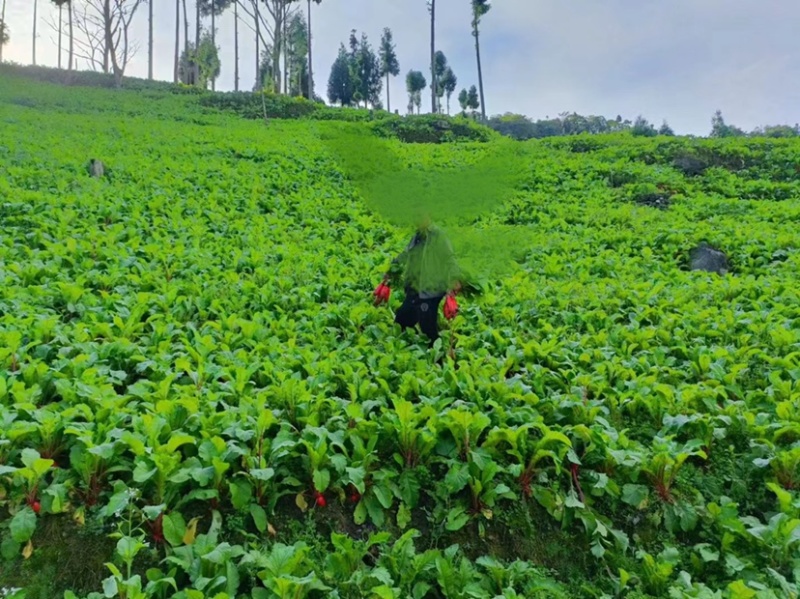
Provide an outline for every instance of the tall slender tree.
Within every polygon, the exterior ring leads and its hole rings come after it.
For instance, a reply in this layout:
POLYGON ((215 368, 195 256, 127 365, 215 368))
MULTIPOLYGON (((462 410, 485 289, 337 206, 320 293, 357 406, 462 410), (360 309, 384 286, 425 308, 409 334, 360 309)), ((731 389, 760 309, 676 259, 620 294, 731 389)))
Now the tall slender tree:
MULTIPOLYGON (((210 42, 212 47, 216 48, 216 16, 221 14, 230 7, 233 0, 198 0, 202 17, 211 17, 211 23, 210 42)), ((211 78, 211 85, 213 91, 215 88, 215 78, 211 78)))
POLYGON ((437 83, 437 89, 436 93, 437 99, 437 113, 442 112, 442 99, 445 93, 443 85, 443 79, 449 67, 445 54, 439 50, 435 52, 434 67, 434 72, 437 83))
MULTIPOLYGON (((201 8, 202 0, 195 0, 195 53, 196 54, 200 46, 201 36, 201 8)), ((196 85, 200 80, 200 67, 198 61, 194 59, 193 63, 194 67, 194 81, 196 85)))
POLYGON ((148 36, 148 79, 153 80, 153 53, 154 49, 153 28, 153 8, 154 0, 148 0, 148 29, 149 27, 148 36))
MULTIPOLYGON (((307 19, 308 29, 308 99, 313 101, 314 95, 313 68, 312 51, 312 37, 311 0, 307 0, 308 4, 308 15, 307 19)), ((323 1, 321 0, 312 0, 318 5, 323 1)))
POLYGON ((435 60, 435 16, 436 0, 427 0, 431 19, 430 55, 431 65, 430 63, 431 73, 431 87, 432 113, 438 112, 437 107, 437 84, 435 60))
POLYGON ((449 65, 445 70, 439 82, 442 89, 443 89, 446 100, 447 114, 450 115, 450 100, 457 87, 457 77, 449 65))
POLYGON ((387 111, 391 113, 390 92, 390 76, 397 76, 400 72, 399 62, 397 57, 391 29, 385 28, 382 36, 380 48, 381 73, 386 79, 387 107, 387 111))
POLYGON ((482 17, 489 12, 491 7, 490 0, 471 0, 472 4, 472 23, 473 35, 475 39, 475 45, 477 61, 478 76, 478 80, 480 95, 480 104, 482 119, 486 121, 484 90, 481 61, 479 31, 480 22, 482 17))
POLYGON ((421 93, 427 85, 427 82, 423 73, 419 71, 410 70, 406 77, 406 86, 409 97, 409 113, 412 114, 415 107, 416 107, 418 115, 421 107, 421 93))
POLYGON ((63 6, 68 3, 69 0, 51 0, 58 8, 58 26, 57 30, 58 40, 58 69, 62 69, 62 61, 63 49, 62 42, 63 20, 63 6))
POLYGON ((288 93, 294 96, 308 97, 308 73, 307 48, 308 28, 304 17, 299 11, 294 13, 288 25, 287 40, 287 51, 289 58, 288 69, 289 75, 289 82, 288 93))
POLYGON ((5 19, 6 0, 2 0, 2 8, 0 11, 0 63, 2 63, 3 57, 3 49, 4 45, 8 43, 9 39, 9 34, 7 25, 5 19))
POLYGON ((184 53, 187 57, 189 53, 189 25, 187 7, 186 0, 182 0, 183 15, 184 27, 184 53))
POLYGON ((239 23, 238 12, 239 0, 234 0, 233 4, 234 6, 234 51, 235 67, 234 65, 235 73, 234 77, 235 79, 235 91, 239 92, 239 33, 238 29, 239 23))
POLYGON ((68 14, 69 40, 68 70, 72 71, 74 67, 74 27, 73 18, 74 0, 67 0, 68 14))
POLYGON ((254 1, 255 40, 256 68, 256 77, 255 90, 262 90, 264 86, 263 80, 261 76, 260 43, 260 13, 258 1, 254 1))
POLYGON ((175 8, 176 12, 175 19, 175 38, 174 61, 174 83, 178 84, 179 80, 180 54, 180 0, 175 0, 175 8))
POLYGON ((33 15, 33 23, 32 46, 32 62, 35 67, 36 65, 36 48, 37 28, 38 14, 37 16, 38 8, 38 0, 34 0, 33 15))

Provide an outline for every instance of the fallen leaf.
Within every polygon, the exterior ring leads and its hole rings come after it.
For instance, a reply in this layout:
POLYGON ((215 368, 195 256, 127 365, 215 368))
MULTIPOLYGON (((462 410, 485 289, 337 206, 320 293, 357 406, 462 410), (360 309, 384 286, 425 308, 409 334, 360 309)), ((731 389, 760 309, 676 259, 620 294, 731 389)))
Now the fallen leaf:
POLYGON ((22 552, 24 559, 29 559, 31 556, 33 552, 33 547, 32 542, 33 541, 29 540, 22 552))
POLYGON ((183 537, 183 541, 185 545, 192 545, 196 537, 197 525, 200 519, 199 517, 196 517, 191 520, 187 526, 186 531, 183 537))
POLYGON ((308 509, 308 505, 302 492, 297 494, 295 502, 297 506, 302 512, 306 512, 308 509))
POLYGON ((269 524, 268 525, 268 531, 270 535, 275 536, 276 536, 277 532, 276 530, 271 523, 269 524))
POLYGON ((73 515, 73 519, 79 526, 83 526, 85 523, 85 509, 82 507, 76 510, 73 515))

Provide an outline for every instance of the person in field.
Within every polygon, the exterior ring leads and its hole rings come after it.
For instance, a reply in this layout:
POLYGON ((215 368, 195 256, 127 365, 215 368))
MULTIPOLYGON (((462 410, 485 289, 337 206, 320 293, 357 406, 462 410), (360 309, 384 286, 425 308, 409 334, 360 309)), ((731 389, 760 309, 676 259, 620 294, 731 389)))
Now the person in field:
POLYGON ((432 223, 430 218, 426 213, 417 218, 417 228, 410 242, 403 252, 392 261, 390 269, 374 293, 376 304, 388 302, 391 285, 402 279, 405 291, 405 299, 395 315, 395 321, 404 330, 418 326, 421 332, 427 336, 432 346, 439 336, 438 317, 438 308, 444 298, 443 314, 449 321, 456 316, 458 307, 455 297, 461 287, 459 280, 460 272, 451 243, 444 232, 432 223))

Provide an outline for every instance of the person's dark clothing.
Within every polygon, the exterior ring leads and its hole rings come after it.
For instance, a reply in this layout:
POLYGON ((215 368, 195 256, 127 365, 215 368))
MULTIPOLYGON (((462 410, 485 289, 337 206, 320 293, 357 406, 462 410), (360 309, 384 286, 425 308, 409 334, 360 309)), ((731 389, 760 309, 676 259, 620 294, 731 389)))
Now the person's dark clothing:
POLYGON ((403 303, 395 315, 395 322, 404 329, 419 326, 421 331, 429 338, 432 345, 439 336, 438 319, 438 309, 442 300, 458 279, 460 273, 451 244, 443 231, 433 225, 424 231, 417 231, 404 251, 393 260, 387 277, 394 280, 403 279, 406 295, 403 303))
POLYGON ((419 325, 421 332, 429 338, 431 345, 439 338, 438 316, 438 309, 444 294, 428 298, 421 298, 419 294, 410 288, 406 288, 406 294, 403 303, 395 314, 395 322, 400 325, 403 330, 419 325))

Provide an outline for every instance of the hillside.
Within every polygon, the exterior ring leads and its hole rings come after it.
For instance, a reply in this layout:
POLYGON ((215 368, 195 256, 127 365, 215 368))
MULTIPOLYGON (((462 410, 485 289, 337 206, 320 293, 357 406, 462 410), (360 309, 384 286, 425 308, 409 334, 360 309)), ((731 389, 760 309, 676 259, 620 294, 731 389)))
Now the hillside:
POLYGON ((192 94, 62 87, 8 76, 0 79, 0 594, 39 598, 447 597, 797 597, 800 578, 800 140, 635 138, 626 134, 561 138, 520 143, 497 139, 449 144, 406 144, 363 123, 308 119, 258 121, 205 104, 192 94), (381 212, 402 201, 403 189, 438 189, 458 253, 473 267, 459 315, 431 351, 417 335, 400 335, 387 308, 373 306, 371 292, 411 232, 381 212), (723 276, 688 269, 689 251, 703 240, 728 253, 732 270, 723 276), (477 183, 461 174, 490 172, 497 167, 497 195, 462 206, 458 199, 477 183), (87 169, 90 158, 104 161, 106 176, 92 179, 87 169), (394 179, 377 172, 392 160, 394 179))

